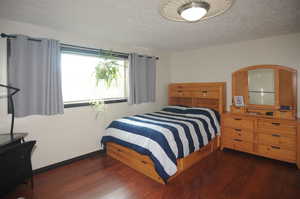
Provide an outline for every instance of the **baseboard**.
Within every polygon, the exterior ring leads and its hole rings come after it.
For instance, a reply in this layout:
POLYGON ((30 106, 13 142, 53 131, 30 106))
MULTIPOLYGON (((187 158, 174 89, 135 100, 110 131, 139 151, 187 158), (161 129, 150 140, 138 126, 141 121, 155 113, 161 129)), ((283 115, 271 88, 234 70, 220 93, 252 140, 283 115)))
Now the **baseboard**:
POLYGON ((45 172, 56 168, 59 167, 73 163, 80 160, 96 156, 96 155, 100 155, 105 153, 105 150, 99 150, 86 154, 76 157, 60 162, 53 164, 37 169, 33 170, 34 175, 37 174, 45 172))

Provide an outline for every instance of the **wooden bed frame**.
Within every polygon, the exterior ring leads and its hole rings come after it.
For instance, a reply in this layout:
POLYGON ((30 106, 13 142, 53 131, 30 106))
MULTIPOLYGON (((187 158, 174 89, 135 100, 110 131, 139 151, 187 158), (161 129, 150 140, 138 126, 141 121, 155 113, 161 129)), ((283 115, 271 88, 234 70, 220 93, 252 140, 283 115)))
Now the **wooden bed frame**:
MULTIPOLYGON (((169 85, 168 94, 169 94, 168 101, 169 105, 180 105, 198 107, 202 107, 211 108, 217 111, 221 114, 223 113, 226 107, 226 82, 215 82, 213 83, 175 83, 169 85)), ((122 162, 123 163, 147 176, 160 183, 165 184, 164 180, 158 175, 156 171, 153 163, 149 156, 143 155, 133 150, 115 143, 110 142, 106 144, 107 155, 122 162)), ((177 166, 178 170, 176 174, 171 177, 168 181, 169 182, 184 171, 192 166, 208 155, 216 150, 220 148, 220 136, 219 136, 211 140, 209 144, 197 151, 192 153, 186 157, 177 160, 177 166)))

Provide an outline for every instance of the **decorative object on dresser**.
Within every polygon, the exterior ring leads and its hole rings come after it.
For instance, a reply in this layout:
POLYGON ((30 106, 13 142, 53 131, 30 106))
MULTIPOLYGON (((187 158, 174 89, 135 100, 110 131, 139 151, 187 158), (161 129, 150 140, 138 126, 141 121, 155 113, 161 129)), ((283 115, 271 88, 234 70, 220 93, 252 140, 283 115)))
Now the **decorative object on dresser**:
POLYGON ((296 116, 297 112, 297 71, 289 67, 273 65, 258 65, 240 69, 232 74, 232 91, 233 99, 236 96, 243 96, 245 105, 241 107, 235 105, 234 100, 231 108, 231 112, 222 114, 222 141, 221 148, 228 148, 266 157, 296 164, 300 169, 299 130, 300 124, 297 120, 296 116))
MULTIPOLYGON (((182 158, 177 159, 177 172, 166 180, 159 175, 153 160, 148 155, 144 155, 132 149, 113 142, 107 142, 106 145, 107 154, 113 158, 118 160, 158 182, 164 184, 170 181, 187 169, 189 168, 216 150, 220 148, 220 136, 216 136, 205 146, 196 151, 193 152, 182 158)), ((225 82, 219 82, 217 83, 175 83, 169 85, 169 105, 177 105, 193 107, 205 108, 213 109, 220 114, 224 112, 226 105, 226 86, 225 82)), ((180 120, 174 120, 175 123, 180 123, 180 120)), ((190 109, 187 107, 180 107, 183 109, 190 109)))

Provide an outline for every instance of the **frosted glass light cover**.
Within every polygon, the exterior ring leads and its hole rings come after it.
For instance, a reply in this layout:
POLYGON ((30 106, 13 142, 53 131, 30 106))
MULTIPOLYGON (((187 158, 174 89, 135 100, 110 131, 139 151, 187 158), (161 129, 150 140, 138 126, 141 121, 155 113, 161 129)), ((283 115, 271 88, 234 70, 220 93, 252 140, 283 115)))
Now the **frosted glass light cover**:
POLYGON ((188 9, 187 9, 183 11, 182 11, 181 15, 185 20, 190 21, 197 21, 203 17, 207 14, 207 10, 203 8, 199 7, 193 7, 188 9))

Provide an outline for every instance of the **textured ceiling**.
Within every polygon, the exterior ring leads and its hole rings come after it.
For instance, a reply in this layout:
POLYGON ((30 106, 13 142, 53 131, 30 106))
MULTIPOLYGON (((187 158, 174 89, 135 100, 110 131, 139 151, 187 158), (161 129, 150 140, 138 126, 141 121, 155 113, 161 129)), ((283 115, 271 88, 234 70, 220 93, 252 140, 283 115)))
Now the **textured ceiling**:
POLYGON ((121 0, 117 1, 107 0, 6 0, 0 0, 0 18, 2 18, 35 24, 45 26, 59 30, 70 32, 76 32, 92 38, 99 38, 123 45, 139 46, 141 47, 165 50, 180 50, 191 49, 214 45, 261 38, 271 36, 297 32, 300 32, 300 0, 236 0, 231 9, 224 14, 206 21, 192 24, 168 21, 159 15, 159 0, 121 0))

